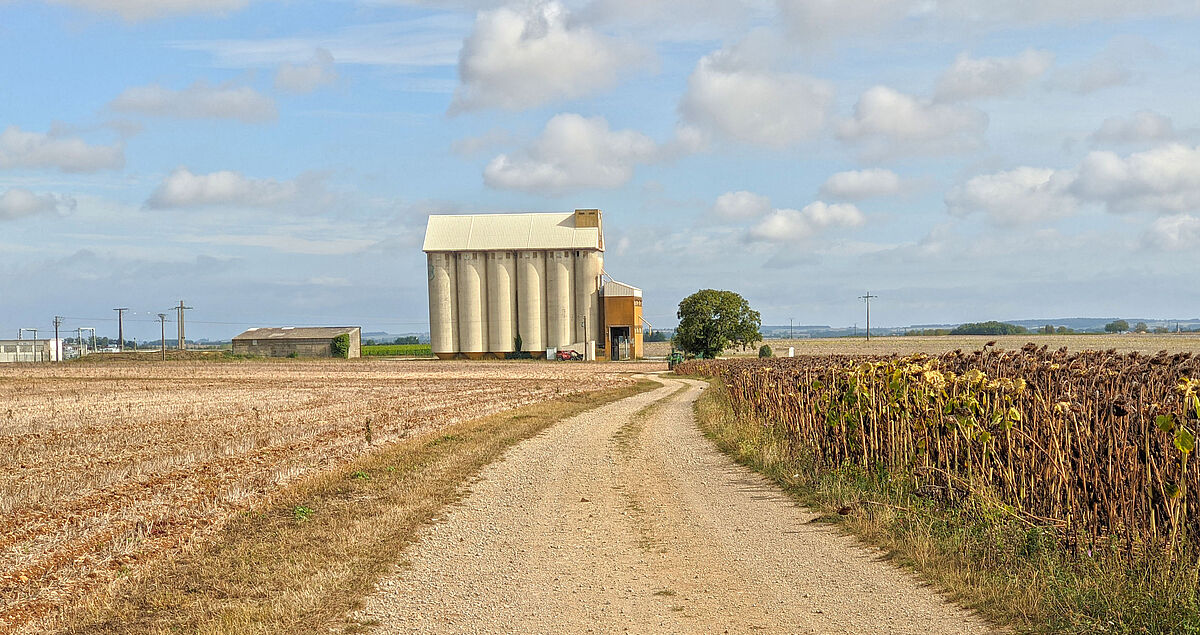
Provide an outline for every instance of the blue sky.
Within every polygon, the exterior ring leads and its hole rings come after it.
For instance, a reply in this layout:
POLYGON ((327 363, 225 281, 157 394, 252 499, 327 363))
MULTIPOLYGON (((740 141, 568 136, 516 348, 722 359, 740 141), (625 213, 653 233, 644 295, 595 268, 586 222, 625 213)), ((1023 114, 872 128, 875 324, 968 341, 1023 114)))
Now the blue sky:
POLYGON ((1069 316, 1193 317, 1199 315, 1200 155, 1200 5, 1191 2, 892 0, 841 3, 828 0, 569 0, 537 2, 339 0, 335 2, 225 0, 0 1, 0 337, 25 327, 49 328, 53 315, 115 335, 114 306, 131 307, 126 332, 138 338, 157 338, 156 314, 183 299, 191 306, 189 337, 226 338, 252 325, 348 323, 396 333, 427 330, 424 260, 419 248, 427 214, 604 209, 610 275, 644 288, 650 322, 670 327, 678 300, 698 288, 729 288, 745 295, 769 323, 848 325, 860 320, 862 291, 876 293, 872 322, 886 325, 1069 316))

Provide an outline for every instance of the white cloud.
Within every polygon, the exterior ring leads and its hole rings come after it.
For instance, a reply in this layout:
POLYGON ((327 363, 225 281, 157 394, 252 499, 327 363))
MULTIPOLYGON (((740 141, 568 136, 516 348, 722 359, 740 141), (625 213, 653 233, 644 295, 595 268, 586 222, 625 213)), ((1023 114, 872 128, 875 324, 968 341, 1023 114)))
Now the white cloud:
POLYGON ((849 200, 860 200, 868 198, 898 194, 902 189, 902 181, 896 173, 885 169, 867 169, 858 171, 845 171, 836 173, 830 176, 820 189, 821 197, 849 200))
POLYGON ((1200 217, 1183 214, 1170 216, 1156 219, 1142 237, 1142 245, 1149 249, 1163 249, 1173 251, 1194 251, 1200 243, 1200 217))
POLYGON ((1054 56, 1050 51, 1028 49, 1015 57, 1000 57, 972 58, 966 53, 959 54, 954 62, 940 77, 935 92, 935 99, 939 101, 952 101, 1011 95, 1022 90, 1046 73, 1054 63, 1054 56))
POLYGON ((977 176, 950 190, 945 198, 948 209, 954 215, 965 216, 978 212, 985 214, 991 221, 1001 225, 1015 225, 1040 221, 1070 215, 1077 209, 1077 200, 1069 193, 1070 177, 1050 169, 1020 167, 1013 170, 977 176))
POLYGON ((38 194, 23 188, 12 187, 0 194, 0 220, 8 220, 45 213, 52 213, 74 209, 76 205, 74 198, 52 194, 38 194))
POLYGON ((127 20, 134 21, 176 15, 200 13, 217 14, 225 14, 242 8, 248 4, 250 0, 51 0, 52 2, 99 12, 115 13, 127 20))
POLYGON ((713 207, 713 212, 717 217, 728 220, 743 220, 757 218, 762 216, 771 210, 771 202, 768 197, 747 191, 726 192, 718 197, 713 207))
POLYGON ((976 108, 960 105, 936 103, 918 99, 884 86, 876 86, 863 93, 855 107, 854 117, 839 124, 838 133, 841 138, 866 144, 868 155, 879 157, 888 156, 956 153, 977 148, 983 145, 983 134, 988 124, 988 116, 976 108))
POLYGON ((23 131, 16 126, 9 126, 0 133, 0 168, 54 168, 64 172, 77 173, 89 173, 104 170, 119 169, 124 166, 124 151, 121 143, 109 146, 91 145, 79 138, 23 131))
POLYGON ((838 227, 857 227, 865 224, 865 218, 860 210, 852 204, 828 204, 817 200, 800 210, 790 209, 776 209, 751 228, 748 235, 750 239, 771 242, 792 242, 806 239, 826 229, 838 227))
POLYGON ((310 93, 323 86, 332 83, 337 80, 338 76, 333 56, 329 51, 323 48, 317 48, 308 62, 300 64, 285 63, 281 64, 276 73, 274 83, 276 89, 298 94, 310 93))
POLYGON ((606 90, 617 83, 618 76, 630 68, 645 64, 650 56, 649 52, 633 42, 605 36, 587 27, 571 23, 566 9, 559 1, 533 3, 523 8, 505 7, 479 13, 474 29, 463 45, 459 60, 460 84, 450 108, 452 113, 494 107, 516 110, 528 108, 564 99, 574 99, 606 90))
POLYGON ((836 0, 778 0, 780 14, 792 33, 805 42, 828 40, 847 35, 875 32, 903 18, 913 3, 894 0, 863 0, 855 2, 843 2, 836 0))
POLYGON ((1043 24, 1078 24, 1094 21, 1124 18, 1148 18, 1162 16, 1196 16, 1200 11, 1193 0, 1145 0, 1133 3, 1122 0, 1011 0, 1003 3, 992 0, 954 0, 935 2, 927 0, 864 0, 853 2, 834 0, 777 0, 781 15, 791 32, 804 42, 828 40, 846 36, 868 37, 892 28, 936 29, 940 32, 969 29, 992 29, 1043 24))
POLYGON ((1088 154, 1081 163, 1072 184, 1072 192, 1084 200, 1101 203, 1112 212, 1145 211, 1163 213, 1189 212, 1200 208, 1200 147, 1191 147, 1179 144, 1170 144, 1151 150, 1132 154, 1123 158, 1114 153, 1097 151, 1088 154))
POLYGON ((1049 83, 1052 87, 1082 95, 1087 95, 1103 89, 1127 84, 1135 79, 1135 75, 1123 62, 1104 57, 1100 57, 1085 64, 1069 68, 1065 68, 1055 73, 1049 83))
POLYGON ((292 36, 276 38, 198 40, 178 40, 168 43, 175 49, 205 52, 212 55, 214 64, 226 68, 266 68, 305 59, 317 48, 328 50, 339 65, 360 65, 412 69, 423 69, 452 66, 456 63, 464 39, 471 27, 470 18, 458 13, 436 13, 422 17, 405 20, 380 21, 329 29, 310 36, 292 36))
POLYGON ((250 87, 212 86, 201 80, 185 89, 175 90, 153 85, 129 88, 111 102, 110 107, 119 111, 158 116, 192 119, 217 118, 233 119, 248 123, 260 122, 275 119, 277 115, 276 105, 272 99, 259 93, 250 87))
POLYGON ((1089 153, 1075 169, 1063 170, 1023 167, 1009 171, 977 176, 950 190, 945 198, 951 214, 962 215, 981 211, 1000 224, 1015 224, 1068 215, 1082 205, 1095 205, 1113 213, 1141 212, 1164 214, 1180 214, 1200 209, 1200 149, 1177 144, 1168 145, 1122 157, 1114 153, 1097 151, 1089 153))
POLYGON ((205 174, 195 174, 185 167, 179 167, 162 181, 147 201, 147 206, 151 208, 164 209, 215 206, 273 207, 296 200, 301 188, 295 181, 279 181, 268 179, 250 179, 235 171, 221 171, 205 174))
POLYGON ((738 141, 776 148, 787 147, 812 138, 822 132, 835 91, 830 83, 798 74, 758 69, 740 59, 736 53, 722 50, 702 58, 689 78, 687 91, 680 102, 680 111, 684 119, 703 129, 738 141))
POLYGON ((610 130, 607 120, 602 117, 586 118, 577 114, 558 114, 547 123, 541 135, 528 147, 513 155, 501 154, 490 161, 484 171, 484 181, 489 187, 545 193, 557 193, 580 188, 613 188, 623 185, 631 179, 636 165, 656 161, 662 157, 662 150, 651 138, 632 130, 610 130))
POLYGON ((1090 137, 1093 142, 1119 144, 1131 144, 1167 141, 1177 138, 1178 134, 1170 118, 1151 111, 1141 110, 1128 117, 1114 117, 1106 119, 1090 137))

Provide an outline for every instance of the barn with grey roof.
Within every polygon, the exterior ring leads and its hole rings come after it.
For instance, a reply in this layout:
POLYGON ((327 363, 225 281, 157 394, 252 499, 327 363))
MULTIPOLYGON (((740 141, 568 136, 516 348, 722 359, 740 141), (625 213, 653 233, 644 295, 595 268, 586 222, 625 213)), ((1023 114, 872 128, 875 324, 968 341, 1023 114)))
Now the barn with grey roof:
POLYGON ((360 357, 361 345, 361 327, 260 327, 250 328, 233 339, 233 354, 272 357, 335 357, 335 340, 340 336, 347 335, 348 343, 345 357, 354 358, 360 357))

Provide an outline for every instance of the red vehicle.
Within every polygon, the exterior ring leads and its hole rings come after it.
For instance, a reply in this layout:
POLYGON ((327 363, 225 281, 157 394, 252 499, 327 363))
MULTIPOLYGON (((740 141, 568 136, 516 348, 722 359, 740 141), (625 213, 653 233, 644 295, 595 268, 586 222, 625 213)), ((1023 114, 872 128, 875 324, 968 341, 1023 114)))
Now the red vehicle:
POLYGON ((583 356, 579 353, 573 350, 559 350, 555 358, 559 361, 573 361, 582 360, 583 356))

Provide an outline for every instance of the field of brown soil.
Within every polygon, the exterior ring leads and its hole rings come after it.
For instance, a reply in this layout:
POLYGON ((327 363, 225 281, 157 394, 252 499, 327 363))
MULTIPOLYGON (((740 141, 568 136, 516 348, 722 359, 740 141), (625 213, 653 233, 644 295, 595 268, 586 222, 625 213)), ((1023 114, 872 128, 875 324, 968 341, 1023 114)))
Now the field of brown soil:
POLYGON ((0 633, 54 610, 128 573, 137 563, 173 552, 219 527, 231 515, 264 503, 283 485, 307 475, 340 467, 375 446, 460 421, 559 396, 613 387, 630 381, 630 373, 658 369, 652 364, 507 363, 370 360, 354 361, 258 361, 15 365, 0 366, 0 393, 7 397, 0 409, 0 633))
MULTIPOLYGON (((1053 349, 1065 347, 1072 351, 1096 350, 1101 351, 1113 349, 1120 353, 1137 352, 1153 354, 1159 351, 1200 353, 1200 334, 1131 334, 1113 335, 1039 335, 1033 334, 1010 336, 942 336, 874 337, 868 342, 863 338, 840 338, 769 340, 764 342, 772 346, 776 356, 786 355, 788 347, 794 347, 796 355, 857 354, 872 355, 900 354, 904 355, 917 353, 938 354, 960 349, 975 350, 982 348, 987 342, 996 341, 996 346, 1005 349, 1018 349, 1030 342, 1053 349)), ((645 354, 650 357, 665 356, 670 350, 670 342, 645 343, 645 354)), ((745 351, 727 349, 726 356, 757 355, 757 346, 745 351)))

